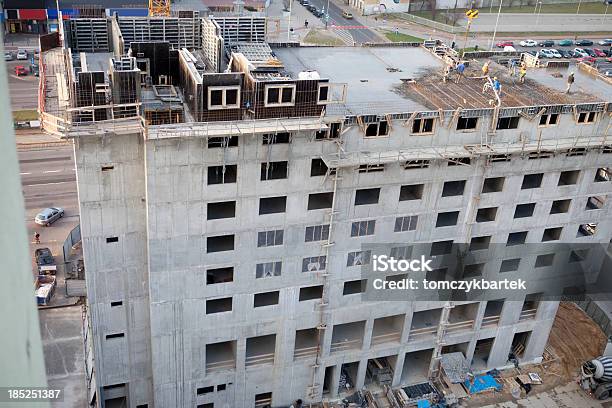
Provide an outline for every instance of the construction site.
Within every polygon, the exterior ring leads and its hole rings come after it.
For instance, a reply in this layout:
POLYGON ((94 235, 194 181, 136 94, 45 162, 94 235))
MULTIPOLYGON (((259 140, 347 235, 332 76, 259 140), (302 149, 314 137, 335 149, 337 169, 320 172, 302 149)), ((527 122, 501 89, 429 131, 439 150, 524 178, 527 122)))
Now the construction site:
POLYGON ((590 270, 605 271, 609 265, 589 249, 609 244, 612 234, 610 203, 612 148, 612 83, 582 67, 559 63, 546 65, 528 55, 502 51, 459 54, 439 41, 347 47, 304 47, 294 43, 266 43, 266 18, 250 16, 202 17, 182 11, 181 16, 76 18, 66 21, 59 32, 41 37, 39 108, 43 130, 74 143, 87 295, 86 335, 89 403, 101 407, 263 407, 314 406, 408 407, 483 406, 504 395, 511 399, 520 383, 544 389, 572 380, 575 360, 593 358, 603 351, 606 337, 583 320, 574 306, 530 292, 519 300, 445 301, 364 301, 362 295, 369 282, 361 268, 371 260, 368 244, 386 244, 391 253, 411 257, 414 244, 428 245, 431 257, 452 244, 468 244, 481 260, 465 267, 465 273, 484 277, 502 272, 536 272, 581 261, 590 270), (550 253, 554 244, 578 243, 586 249, 566 255, 550 253), (588 350, 572 345, 586 326, 592 333, 588 350), (513 255, 500 259, 487 253, 492 244, 504 245, 513 255), (507 66, 515 58, 526 72, 523 80, 507 66), (576 82, 567 88, 570 71, 576 82))

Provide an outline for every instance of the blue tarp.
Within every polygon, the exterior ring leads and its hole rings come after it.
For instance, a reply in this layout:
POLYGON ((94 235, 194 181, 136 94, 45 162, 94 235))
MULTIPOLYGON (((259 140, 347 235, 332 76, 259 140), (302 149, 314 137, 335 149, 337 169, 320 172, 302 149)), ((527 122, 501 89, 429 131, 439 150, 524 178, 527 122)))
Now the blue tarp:
MULTIPOLYGON (((79 10, 77 9, 60 9, 65 19, 67 15, 68 16, 72 18, 77 18, 79 15, 79 10)), ((56 8, 51 8, 47 9, 47 15, 48 19, 52 19, 53 20, 57 19, 58 15, 57 10, 56 8)))
POLYGON ((107 11, 107 15, 112 16, 115 12, 120 16, 140 17, 144 17, 148 16, 149 9, 145 8, 108 8, 107 11))
POLYGON ((417 402, 417 408, 430 408, 431 406, 430 402, 427 400, 422 400, 417 402))
POLYGON ((480 375, 475 377, 472 384, 468 378, 463 384, 470 394, 473 394, 481 392, 492 389, 494 389, 498 391, 502 389, 502 385, 497 382, 493 376, 489 375, 480 375))

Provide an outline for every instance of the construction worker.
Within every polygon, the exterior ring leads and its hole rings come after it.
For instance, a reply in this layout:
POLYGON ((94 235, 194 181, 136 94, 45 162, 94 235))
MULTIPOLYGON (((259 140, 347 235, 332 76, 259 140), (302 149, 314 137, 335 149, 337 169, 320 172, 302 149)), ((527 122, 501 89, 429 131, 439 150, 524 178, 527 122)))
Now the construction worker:
POLYGON ((575 80, 574 72, 571 72, 568 77, 567 79, 567 83, 566 94, 569 94, 571 88, 575 80))
POLYGON ((527 72, 526 66, 525 65, 521 65, 521 67, 519 71, 519 81, 522 85, 525 81, 525 77, 527 72))
POLYGON ((482 67, 482 72, 484 77, 487 77, 489 72, 489 66, 491 61, 489 59, 482 67))
POLYGON ((499 96, 501 96, 501 84, 497 77, 494 77, 493 80, 493 88, 498 95, 499 96))
POLYGON ((36 231, 34 235, 34 243, 36 244, 40 244, 40 234, 36 231))
POLYGON ((462 76, 463 76, 465 69, 465 64, 462 62, 460 62, 456 67, 457 74, 456 83, 459 83, 462 76))
POLYGON ((309 24, 308 20, 305 20, 305 24, 304 22, 305 28, 308 28, 308 24, 309 24))
POLYGON ((508 61, 509 70, 509 74, 510 76, 514 76, 516 73, 516 67, 517 63, 516 59, 513 59, 513 58, 508 61))
POLYGON ((446 65, 444 70, 443 77, 443 83, 445 83, 448 81, 450 74, 451 70, 451 66, 450 65, 446 65))

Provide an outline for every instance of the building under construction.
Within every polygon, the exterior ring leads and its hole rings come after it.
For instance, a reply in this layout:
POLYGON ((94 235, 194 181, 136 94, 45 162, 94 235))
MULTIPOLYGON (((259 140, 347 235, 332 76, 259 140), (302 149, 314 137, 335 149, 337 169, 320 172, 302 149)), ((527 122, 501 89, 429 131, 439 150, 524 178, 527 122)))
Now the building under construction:
MULTIPOLYGON (((481 61, 471 58, 464 74, 444 79, 445 65, 459 62, 455 52, 435 42, 412 46, 316 47, 264 43, 265 23, 252 18, 208 19, 193 15, 178 17, 116 17, 69 20, 61 32, 42 38, 40 107, 43 129, 74 142, 87 286, 87 325, 89 401, 107 407, 283 407, 298 399, 312 403, 336 399, 366 387, 422 384, 439 374, 441 362, 459 358, 474 372, 507 366, 510 353, 522 364, 537 361, 542 357, 558 304, 531 293, 521 299, 453 302, 362 300, 366 280, 361 266, 371 261, 366 245, 388 243, 392 253, 404 253, 414 244, 429 245, 432 254, 455 242, 485 251, 493 244, 516 247, 545 242, 609 243, 611 238, 610 191, 612 85, 577 68, 571 92, 565 93, 567 68, 530 67, 523 84, 502 65, 492 62, 490 75, 501 81, 501 91, 489 86, 493 78, 479 76, 481 61)), ((541 271, 568 263, 567 257, 529 253, 511 259, 465 265, 472 275, 486 276, 489 272, 541 271)))

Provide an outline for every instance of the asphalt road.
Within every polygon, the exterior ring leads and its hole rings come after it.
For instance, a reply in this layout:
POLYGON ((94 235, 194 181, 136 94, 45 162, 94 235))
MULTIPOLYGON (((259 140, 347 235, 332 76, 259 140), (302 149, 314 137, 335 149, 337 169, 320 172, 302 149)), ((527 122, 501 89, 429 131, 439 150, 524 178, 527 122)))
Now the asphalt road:
MULTIPOLYGON (((329 25, 336 26, 341 29, 346 29, 352 36, 355 42, 359 43, 372 42, 381 42, 381 38, 374 32, 368 28, 356 18, 350 19, 345 19, 342 15, 343 9, 330 0, 329 3, 329 16, 330 18, 329 25)), ((311 4, 315 6, 318 10, 328 9, 328 2, 325 0, 309 0, 311 4)), ((297 2, 293 4, 297 7, 304 7, 297 2)), ((354 10, 350 10, 347 6, 347 9, 355 15, 354 10)))
POLYGON ((38 80, 39 78, 29 73, 30 61, 23 60, 19 61, 15 60, 6 62, 9 84, 11 103, 13 110, 37 109, 38 93, 38 80), (19 65, 24 66, 28 72, 28 76, 15 76, 14 68, 19 65))

